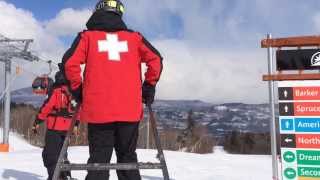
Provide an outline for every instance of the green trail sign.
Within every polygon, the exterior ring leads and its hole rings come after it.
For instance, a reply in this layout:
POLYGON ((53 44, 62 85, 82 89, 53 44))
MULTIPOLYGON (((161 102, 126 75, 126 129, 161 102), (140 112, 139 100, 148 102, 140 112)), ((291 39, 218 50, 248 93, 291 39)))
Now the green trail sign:
POLYGON ((320 178, 320 168, 308 167, 298 167, 298 176, 301 177, 305 177, 320 178))
POLYGON ((297 150, 297 161, 298 165, 316 165, 320 166, 320 151, 312 150, 297 150))
MULTIPOLYGON (((320 79, 318 80, 284 81, 278 82, 279 114, 279 121, 278 125, 280 133, 279 143, 281 148, 282 180, 320 180, 320 79)), ((280 65, 284 65, 280 69, 284 70, 289 67, 284 66, 288 59, 299 58, 296 53, 290 54, 294 51, 282 51, 282 57, 280 65)), ((320 68, 320 50, 316 57, 319 59, 319 70, 320 68)), ((311 64, 311 59, 308 60, 311 64)))

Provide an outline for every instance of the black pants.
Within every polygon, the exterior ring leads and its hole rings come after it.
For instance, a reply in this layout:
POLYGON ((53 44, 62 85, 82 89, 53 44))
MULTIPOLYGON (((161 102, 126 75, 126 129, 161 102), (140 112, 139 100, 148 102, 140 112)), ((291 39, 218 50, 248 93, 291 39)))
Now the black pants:
MULTIPOLYGON (((66 132, 62 131, 47 130, 45 138, 45 146, 43 150, 42 155, 44 165, 47 169, 48 173, 48 180, 52 180, 54 172, 59 156, 61 150, 66 136, 66 132)), ((64 172, 59 175, 63 178, 62 179, 66 177, 67 176, 71 176, 71 172, 64 172)), ((69 163, 67 159, 67 154, 65 154, 65 158, 64 159, 65 163, 69 163)))
MULTIPOLYGON (((111 159, 113 148, 115 149, 118 163, 137 163, 137 158, 136 149, 138 137, 139 127, 139 123, 122 123, 118 123, 98 124, 88 124, 88 129, 89 151, 90 155, 88 163, 109 163, 111 159)), ((141 180, 139 170, 118 170, 117 172, 118 180, 141 180)), ((109 171, 88 171, 87 175, 86 180, 109 180, 109 171)))

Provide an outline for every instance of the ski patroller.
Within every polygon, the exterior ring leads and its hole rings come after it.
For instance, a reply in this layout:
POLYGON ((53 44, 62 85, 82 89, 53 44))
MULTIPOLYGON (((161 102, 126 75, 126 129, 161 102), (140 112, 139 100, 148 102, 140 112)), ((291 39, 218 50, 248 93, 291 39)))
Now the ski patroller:
MULTIPOLYGON (((78 164, 72 163, 68 164, 64 164, 64 155, 67 151, 69 143, 68 143, 72 133, 72 131, 76 123, 76 115, 73 116, 71 125, 68 131, 59 156, 53 177, 53 180, 58 180, 60 173, 64 171, 69 171, 94 170, 98 171, 111 170, 125 170, 148 169, 161 169, 162 171, 164 180, 169 180, 169 175, 164 155, 160 140, 159 135, 157 128, 157 123, 151 104, 147 104, 147 108, 149 112, 149 120, 151 123, 151 127, 153 130, 153 136, 155 140, 155 144, 157 148, 158 153, 157 157, 161 163, 153 163, 149 162, 145 163, 140 162, 136 163, 104 163, 82 164, 78 164)), ((79 106, 77 106, 75 115, 79 112, 79 106)))

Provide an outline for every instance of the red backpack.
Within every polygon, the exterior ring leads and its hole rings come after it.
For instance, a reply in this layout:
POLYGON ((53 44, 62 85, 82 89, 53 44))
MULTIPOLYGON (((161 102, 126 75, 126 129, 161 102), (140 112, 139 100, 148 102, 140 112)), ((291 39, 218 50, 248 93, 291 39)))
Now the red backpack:
POLYGON ((54 111, 49 115, 54 116, 68 118, 72 118, 74 111, 71 104, 72 96, 70 92, 66 86, 63 86, 59 88, 59 94, 57 97, 57 104, 55 104, 55 106, 54 111))

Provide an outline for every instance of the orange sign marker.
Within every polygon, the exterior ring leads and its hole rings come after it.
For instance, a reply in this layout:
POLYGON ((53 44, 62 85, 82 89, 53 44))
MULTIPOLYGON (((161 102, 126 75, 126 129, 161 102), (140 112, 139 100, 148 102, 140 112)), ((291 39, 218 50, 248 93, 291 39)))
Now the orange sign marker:
POLYGON ((0 152, 9 152, 9 145, 7 144, 0 144, 0 152))

